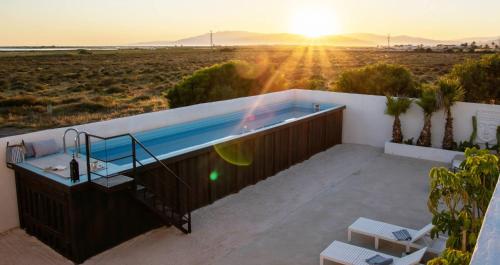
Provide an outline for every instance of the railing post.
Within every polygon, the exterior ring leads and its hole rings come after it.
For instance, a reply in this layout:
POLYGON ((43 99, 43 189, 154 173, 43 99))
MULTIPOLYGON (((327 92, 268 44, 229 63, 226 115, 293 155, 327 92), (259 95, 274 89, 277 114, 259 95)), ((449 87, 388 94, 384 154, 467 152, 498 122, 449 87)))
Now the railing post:
POLYGON ((176 181, 176 200, 175 205, 176 203, 177 213, 178 213, 180 218, 182 217, 183 213, 181 206, 182 194, 182 192, 180 190, 180 182, 177 178, 176 181))
POLYGON ((131 138, 132 142, 132 153, 133 165, 132 174, 135 181, 136 179, 136 148, 136 142, 134 138, 131 138))
POLYGON ((91 175, 90 158, 90 138, 89 134, 86 133, 85 136, 86 152, 86 156, 87 172, 88 182, 91 182, 91 175))
POLYGON ((188 227, 187 229, 187 233, 191 233, 191 213, 190 196, 190 190, 187 186, 183 187, 186 189, 186 200, 187 206, 186 204, 187 218, 187 223, 188 227))

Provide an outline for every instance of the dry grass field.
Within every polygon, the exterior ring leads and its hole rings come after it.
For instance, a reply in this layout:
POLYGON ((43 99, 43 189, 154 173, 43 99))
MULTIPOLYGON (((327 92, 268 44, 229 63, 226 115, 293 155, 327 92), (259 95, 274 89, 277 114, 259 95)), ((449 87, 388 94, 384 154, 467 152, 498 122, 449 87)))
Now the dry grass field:
POLYGON ((459 63, 468 58, 479 58, 478 54, 448 53, 390 52, 371 49, 344 49, 325 47, 252 47, 224 48, 212 50, 205 48, 187 48, 137 49, 110 51, 91 51, 91 55, 76 51, 18 52, 0 52, 0 137, 39 129, 57 127, 106 119, 159 110, 169 108, 164 93, 178 82, 198 69, 229 60, 245 60, 275 67, 284 75, 290 88, 328 89, 335 90, 335 82, 339 74, 344 70, 379 62, 399 64, 408 67, 420 82, 432 82, 439 76, 448 72, 454 64, 459 63))

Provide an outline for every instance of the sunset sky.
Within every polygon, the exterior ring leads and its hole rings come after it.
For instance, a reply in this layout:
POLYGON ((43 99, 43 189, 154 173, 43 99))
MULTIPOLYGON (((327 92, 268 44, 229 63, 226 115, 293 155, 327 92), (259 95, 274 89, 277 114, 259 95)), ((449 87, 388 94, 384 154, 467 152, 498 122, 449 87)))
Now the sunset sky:
POLYGON ((147 41, 172 40, 202 34, 212 30, 217 31, 238 30, 267 33, 288 32, 304 34, 312 37, 328 34, 356 33, 360 32, 397 35, 401 34, 438 39, 448 39, 485 36, 492 37, 500 35, 500 0, 494 0, 376 0, 313 0, 305 1, 283 0, 157 0, 0 0, 0 45, 122 45, 147 41))

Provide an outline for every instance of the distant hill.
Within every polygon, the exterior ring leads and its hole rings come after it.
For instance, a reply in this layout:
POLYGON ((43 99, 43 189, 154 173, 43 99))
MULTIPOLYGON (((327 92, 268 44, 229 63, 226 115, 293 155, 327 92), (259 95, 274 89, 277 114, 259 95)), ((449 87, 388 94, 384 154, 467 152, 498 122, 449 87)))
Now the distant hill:
MULTIPOLYGON (((213 33, 213 40, 215 45, 286 45, 319 44, 337 46, 347 46, 362 47, 382 45, 387 45, 387 36, 367 33, 356 33, 336 35, 328 35, 313 39, 308 38, 302 35, 287 33, 260 33, 241 31, 223 31, 213 33)), ((465 42, 471 42, 475 40, 478 44, 485 43, 490 43, 499 39, 495 37, 488 37, 468 38, 453 40, 437 40, 425 38, 402 35, 391 36, 391 45, 409 44, 418 45, 457 44, 465 42)), ((210 45, 210 33, 200 35, 173 41, 157 41, 137 43, 132 45, 147 46, 171 46, 175 45, 192 46, 206 46, 210 45)))

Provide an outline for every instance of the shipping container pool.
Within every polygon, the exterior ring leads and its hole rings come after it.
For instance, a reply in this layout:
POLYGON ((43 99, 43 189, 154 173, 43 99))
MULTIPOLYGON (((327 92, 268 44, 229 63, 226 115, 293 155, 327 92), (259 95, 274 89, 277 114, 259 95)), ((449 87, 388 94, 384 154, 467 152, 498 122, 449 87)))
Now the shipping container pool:
MULTIPOLYGON (((222 143, 296 121, 296 120, 319 114, 340 107, 334 104, 317 104, 309 102, 285 102, 271 105, 257 107, 217 116, 164 127, 133 134, 141 143, 158 158, 165 159, 205 147, 222 143)), ((131 168, 132 160, 126 155, 131 153, 130 139, 126 136, 92 143, 91 157, 103 161, 114 160, 113 165, 121 167, 114 167, 114 171, 125 170, 131 168)), ((144 164, 155 161, 141 148, 137 148, 137 158, 144 164)))
MULTIPOLYGON (((97 131, 86 136, 86 142, 81 149, 83 154, 79 161, 82 168, 80 181, 74 182, 55 173, 44 171, 38 160, 28 160, 15 166, 18 201, 21 227, 73 261, 79 262, 142 233, 162 225, 173 225, 187 233, 191 232, 191 211, 204 206, 267 178, 322 151, 342 142, 342 117, 344 106, 335 104, 292 100, 269 104, 255 104, 256 106, 200 119, 196 119, 127 135, 102 138, 97 131), (97 169, 88 171, 91 161, 101 165, 97 169)), ((52 157, 40 158, 49 161, 62 157, 68 159, 68 154, 57 154, 52 157)))

